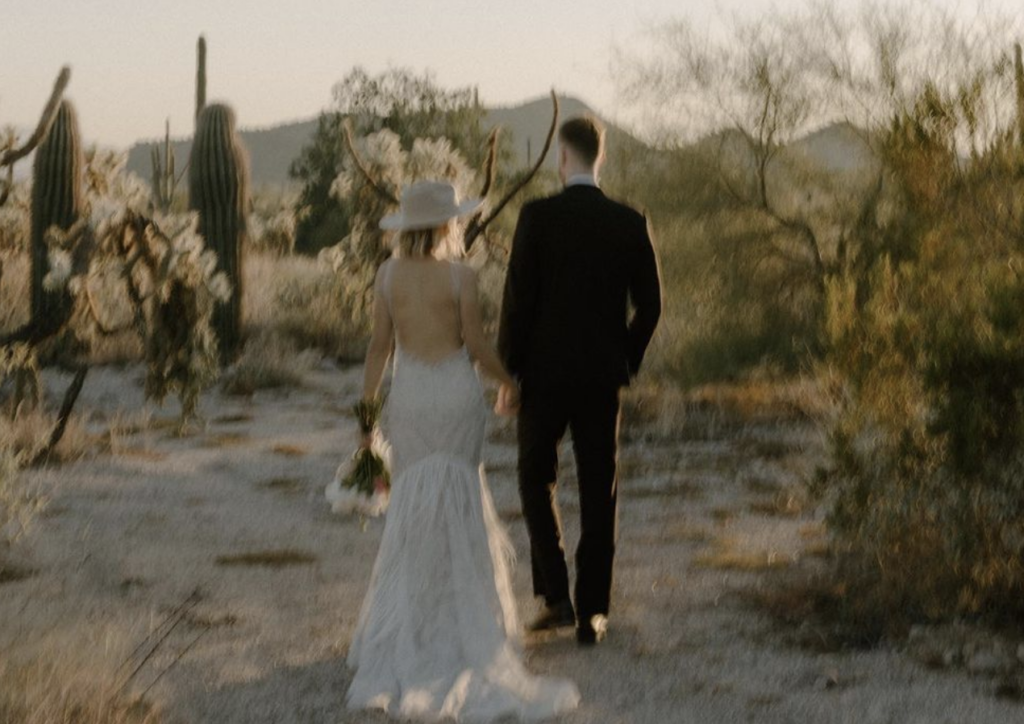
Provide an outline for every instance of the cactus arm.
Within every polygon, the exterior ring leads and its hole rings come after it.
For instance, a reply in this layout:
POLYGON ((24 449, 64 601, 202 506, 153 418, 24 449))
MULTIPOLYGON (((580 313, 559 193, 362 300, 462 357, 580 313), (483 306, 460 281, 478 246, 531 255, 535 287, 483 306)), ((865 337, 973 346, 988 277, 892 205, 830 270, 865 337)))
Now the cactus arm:
POLYGON ((32 135, 20 148, 7 150, 0 158, 0 166, 10 166, 33 151, 46 136, 57 114, 62 97, 70 79, 70 67, 64 66, 59 74, 50 97, 43 111, 38 124, 32 135))
POLYGON ((199 116, 206 104, 206 42, 204 36, 200 35, 197 44, 197 63, 196 86, 196 100, 195 117, 198 121, 199 116))

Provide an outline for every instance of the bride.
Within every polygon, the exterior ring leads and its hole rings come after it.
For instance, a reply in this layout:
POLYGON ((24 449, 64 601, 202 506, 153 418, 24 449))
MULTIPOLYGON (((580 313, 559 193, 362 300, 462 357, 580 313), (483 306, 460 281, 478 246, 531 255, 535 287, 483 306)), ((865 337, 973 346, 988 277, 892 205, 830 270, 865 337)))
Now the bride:
POLYGON ((380 547, 347 659, 355 674, 346 699, 350 708, 378 708, 398 717, 430 720, 488 721, 511 715, 526 720, 542 719, 575 708, 580 696, 572 682, 531 676, 524 667, 518 646, 519 627, 509 575, 512 548, 496 514, 480 464, 487 411, 474 363, 503 386, 498 400, 509 409, 517 405, 516 387, 483 334, 475 272, 469 267, 449 260, 461 248, 453 220, 478 208, 479 201, 459 202, 450 183, 416 182, 403 191, 399 212, 382 219, 381 228, 399 231, 396 257, 382 264, 375 283, 373 332, 366 360, 364 398, 376 398, 394 340, 396 357, 384 421, 392 456, 392 491, 380 547))

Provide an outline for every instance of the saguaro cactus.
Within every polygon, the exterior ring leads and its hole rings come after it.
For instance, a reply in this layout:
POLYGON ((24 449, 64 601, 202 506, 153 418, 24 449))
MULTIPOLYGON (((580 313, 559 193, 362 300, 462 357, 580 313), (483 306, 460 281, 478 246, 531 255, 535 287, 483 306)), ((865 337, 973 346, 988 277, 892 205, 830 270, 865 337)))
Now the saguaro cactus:
POLYGON ((1022 51, 1020 43, 1015 43, 1014 47, 1015 69, 1016 111, 1016 117, 1018 128, 1019 143, 1024 147, 1024 62, 1022 62, 1022 51))
POLYGON ((152 182, 152 195, 154 207, 166 213, 170 209, 179 178, 175 174, 175 159, 170 136, 170 123, 169 118, 165 123, 165 136, 163 148, 163 158, 161 158, 161 149, 155 143, 151 148, 152 182))
POLYGON ((196 83, 196 100, 195 117, 197 121, 206 103, 206 42, 204 36, 200 35, 197 42, 197 60, 196 83))
POLYGON ((246 234, 246 217, 249 206, 249 173, 247 153, 236 130, 235 113, 227 105, 214 104, 204 108, 199 116, 190 159, 189 178, 189 208, 199 213, 199 231, 209 248, 217 255, 218 270, 223 271, 232 285, 232 292, 228 301, 217 305, 211 322, 220 345, 222 363, 228 363, 237 357, 240 340, 242 305, 242 260, 246 234))
POLYGON ((63 100, 44 140, 38 147, 34 158, 31 209, 31 310, 33 324, 45 323, 48 318, 59 315, 65 293, 43 290, 43 280, 50 268, 45 234, 53 225, 67 231, 78 218, 82 202, 82 186, 83 158, 76 113, 70 101, 63 100))

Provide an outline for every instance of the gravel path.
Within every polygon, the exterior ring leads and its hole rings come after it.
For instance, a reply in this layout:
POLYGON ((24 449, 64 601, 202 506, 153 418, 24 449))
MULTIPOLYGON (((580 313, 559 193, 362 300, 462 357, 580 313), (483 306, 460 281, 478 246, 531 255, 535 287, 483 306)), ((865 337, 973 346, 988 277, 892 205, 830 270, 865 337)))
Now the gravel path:
MULTIPOLYGON (((349 678, 344 659, 383 523, 333 516, 322 498, 323 487, 354 440, 354 423, 347 410, 358 394, 361 370, 324 367, 309 375, 302 389, 259 393, 250 399, 209 395, 204 401, 207 429, 181 439, 170 434, 171 409, 144 415, 139 370, 99 369, 90 374, 80 406, 100 431, 118 414, 123 430, 109 442, 114 452, 30 474, 53 496, 47 511, 15 553, 36 574, 0 587, 0 655, 21 661, 50 648, 66 665, 110 683, 126 676, 114 670, 127 654, 196 590, 198 601, 128 685, 153 700, 167 721, 217 724, 271 722, 379 722, 382 715, 345 712, 344 695, 349 678)), ((793 566, 812 565, 821 527, 801 507, 799 486, 821 444, 807 424, 758 422, 726 425, 712 415, 672 438, 633 425, 623 446, 620 527, 611 633, 603 646, 581 651, 569 634, 527 641, 526 658, 532 671, 571 676, 581 689, 582 707, 560 721, 570 724, 693 722, 1024 722, 1024 705, 995 697, 990 679, 928 669, 899 650, 822 653, 796 648, 746 596, 793 566)), ((526 536, 515 488, 514 439, 507 421, 493 421, 486 456, 491 491, 521 558, 514 579, 522 619, 536 613, 529 586, 526 536)), ((570 551, 575 546, 577 512, 571 455, 566 455, 561 493, 570 551)))

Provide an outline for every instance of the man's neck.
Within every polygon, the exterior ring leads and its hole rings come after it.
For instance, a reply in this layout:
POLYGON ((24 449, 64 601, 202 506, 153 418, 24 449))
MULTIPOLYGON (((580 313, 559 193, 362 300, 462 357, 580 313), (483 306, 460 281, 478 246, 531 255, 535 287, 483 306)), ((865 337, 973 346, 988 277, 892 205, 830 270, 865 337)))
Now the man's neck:
POLYGON ((567 188, 571 186, 598 186, 596 175, 593 170, 580 170, 566 175, 566 179, 564 184, 567 188))

